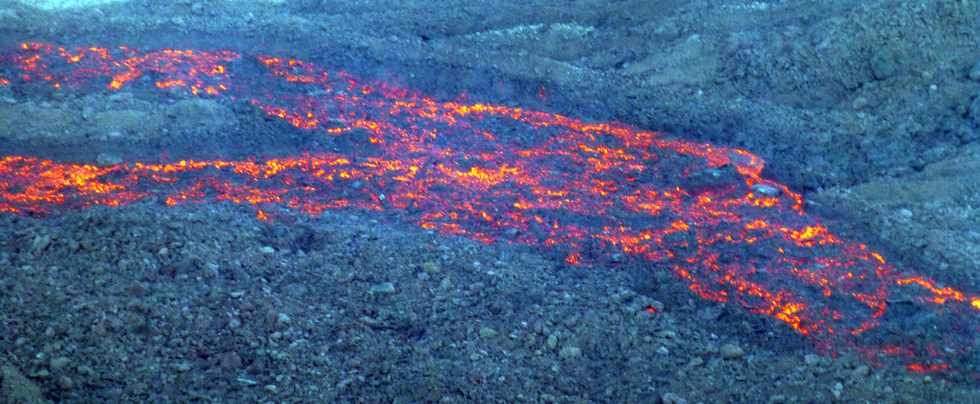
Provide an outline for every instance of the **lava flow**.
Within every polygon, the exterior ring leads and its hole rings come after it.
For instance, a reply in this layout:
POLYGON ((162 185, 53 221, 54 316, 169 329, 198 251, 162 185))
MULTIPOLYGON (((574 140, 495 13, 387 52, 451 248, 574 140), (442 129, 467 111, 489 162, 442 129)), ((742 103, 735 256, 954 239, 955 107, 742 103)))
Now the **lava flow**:
POLYGON ((158 92, 160 97, 201 97, 242 101, 313 136, 323 136, 332 148, 262 161, 183 160, 175 163, 129 162, 106 166, 60 163, 33 156, 0 156, 0 211, 12 214, 52 214, 62 210, 100 205, 116 206, 155 197, 170 205, 223 201, 254 206, 260 219, 267 220, 273 210, 297 210, 314 216, 328 209, 363 209, 436 231, 489 243, 510 242, 545 247, 560 254, 569 265, 601 264, 629 258, 655 269, 672 271, 692 292, 707 300, 738 303, 749 311, 774 318, 828 350, 856 349, 875 357, 902 357, 910 371, 927 372, 978 366, 961 358, 976 354, 974 335, 978 330, 980 297, 897 268, 863 243, 842 239, 804 211, 802 197, 781 184, 761 177, 764 161, 746 150, 681 140, 619 124, 586 122, 556 114, 499 105, 437 100, 381 82, 364 82, 343 71, 329 71, 306 61, 272 56, 245 57, 232 51, 164 50, 144 52, 127 47, 70 49, 29 41, 0 55, 0 86, 49 86, 59 91, 139 89, 158 92))

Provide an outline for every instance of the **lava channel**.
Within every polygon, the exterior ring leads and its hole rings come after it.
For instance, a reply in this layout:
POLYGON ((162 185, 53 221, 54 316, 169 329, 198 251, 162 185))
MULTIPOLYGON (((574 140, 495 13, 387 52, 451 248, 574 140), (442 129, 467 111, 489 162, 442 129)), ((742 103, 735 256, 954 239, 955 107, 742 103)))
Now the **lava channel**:
POLYGON ((153 198, 169 206, 222 201, 254 207, 258 219, 267 220, 276 212, 299 211, 313 216, 330 209, 361 209, 435 231, 491 243, 517 243, 551 249, 570 265, 602 265, 628 258, 657 270, 670 271, 695 294, 710 301, 738 303, 748 311, 773 318, 828 351, 857 350, 873 358, 898 357, 911 372, 976 371, 967 358, 975 355, 980 297, 900 269, 863 243, 843 239, 804 211, 802 197, 780 183, 762 177, 763 160, 746 150, 683 140, 614 123, 588 122, 555 114, 502 105, 438 100, 383 82, 361 80, 348 72, 328 70, 303 60, 267 55, 243 56, 240 52, 165 49, 147 52, 124 46, 67 48, 41 42, 25 42, 0 54, 0 86, 45 86, 57 91, 114 91, 126 88, 155 92, 160 97, 206 97, 225 102, 243 102, 312 136, 320 136, 333 148, 262 160, 183 160, 176 162, 131 161, 107 166, 57 162, 34 156, 0 156, 0 211, 9 214, 47 214, 99 205, 117 206, 153 198))

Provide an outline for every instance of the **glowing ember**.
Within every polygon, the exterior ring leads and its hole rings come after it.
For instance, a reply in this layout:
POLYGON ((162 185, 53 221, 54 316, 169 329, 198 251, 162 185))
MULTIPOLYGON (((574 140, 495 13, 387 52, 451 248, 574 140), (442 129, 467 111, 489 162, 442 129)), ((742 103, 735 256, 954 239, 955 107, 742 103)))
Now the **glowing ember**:
POLYGON ((61 209, 124 204, 152 197, 174 204, 222 201, 255 206, 259 220, 274 220, 275 205, 315 215, 329 209, 355 208, 380 212, 442 233, 462 236, 488 243, 503 241, 548 247, 562 254, 570 266, 605 262, 613 253, 631 256, 655 269, 669 269, 701 297, 718 302, 735 301, 750 311, 777 319, 825 348, 836 349, 843 343, 875 356, 906 356, 911 372, 947 371, 951 357, 973 348, 980 298, 920 276, 901 272, 864 244, 841 239, 804 211, 802 197, 781 184, 762 178, 763 160, 745 150, 679 140, 617 124, 589 123, 555 114, 478 103, 442 102, 381 83, 365 83, 344 72, 327 71, 297 59, 263 56, 253 59, 261 74, 234 74, 235 67, 248 63, 231 51, 164 50, 144 53, 125 47, 68 49, 40 43, 26 43, 0 57, 0 86, 42 81, 56 88, 147 86, 135 79, 150 75, 152 87, 172 95, 176 91, 241 100, 312 135, 347 140, 348 150, 330 152, 316 151, 264 161, 181 161, 174 163, 133 162, 103 167, 57 163, 36 157, 8 156, 0 158, 0 211, 18 214, 52 213, 61 209), (890 320, 889 303, 903 300, 937 314, 937 324, 950 330, 928 342, 905 336, 899 324, 870 337, 890 320))

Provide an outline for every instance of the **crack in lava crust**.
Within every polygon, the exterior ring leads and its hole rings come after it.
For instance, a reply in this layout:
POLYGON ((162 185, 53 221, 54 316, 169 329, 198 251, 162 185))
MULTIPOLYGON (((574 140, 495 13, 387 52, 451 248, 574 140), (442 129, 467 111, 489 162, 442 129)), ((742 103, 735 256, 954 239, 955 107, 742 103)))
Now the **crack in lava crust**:
POLYGON ((52 214, 58 210, 103 205, 114 206, 157 197, 169 205, 218 201, 254 206, 260 220, 268 220, 275 205, 315 215, 329 209, 353 208, 379 212, 445 234, 467 237, 487 243, 510 242, 549 248, 561 254, 569 265, 601 264, 615 257, 631 257, 655 269, 672 271, 692 292, 710 301, 738 303, 751 312, 775 318, 830 352, 854 348, 872 357, 901 356, 910 371, 944 371, 957 357, 974 350, 980 298, 918 275, 900 271, 865 244, 841 239, 804 211, 802 197, 781 184, 761 177, 764 161, 745 150, 668 138, 659 133, 611 123, 590 123, 555 114, 458 100, 442 102, 381 82, 364 82, 343 71, 328 71, 306 61, 264 55, 245 59, 233 51, 161 50, 147 53, 130 48, 67 48, 27 41, 0 55, 0 86, 40 84, 66 91, 83 91, 100 85, 111 91, 150 84, 164 94, 244 100, 268 115, 334 144, 336 152, 309 152, 262 161, 183 160, 175 163, 130 162, 108 166, 62 163, 31 156, 0 156, 0 211, 12 214, 52 214), (904 328, 908 318, 889 315, 890 301, 914 303, 913 316, 930 312, 930 325, 944 331, 923 337, 904 328), (249 75, 244 61, 252 61, 260 71, 249 75))

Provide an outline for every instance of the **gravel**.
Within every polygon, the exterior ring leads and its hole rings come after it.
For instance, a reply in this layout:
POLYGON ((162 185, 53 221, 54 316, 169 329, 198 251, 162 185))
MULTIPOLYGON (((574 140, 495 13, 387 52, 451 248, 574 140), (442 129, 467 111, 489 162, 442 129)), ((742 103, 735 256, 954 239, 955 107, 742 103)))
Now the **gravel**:
MULTIPOLYGON (((434 234, 394 219, 346 209, 312 217, 284 211, 272 222, 257 221, 252 210, 224 203, 170 207, 151 201, 115 208, 102 207, 41 217, 0 215, 0 402, 657 402, 968 402, 980 394, 975 381, 910 373, 881 358, 820 356, 804 337, 732 305, 700 301, 663 271, 619 255, 608 267, 569 267, 549 252, 503 243, 491 245, 434 234)), ((546 2, 506 1, 467 4, 464 12, 443 2, 298 2, 127 2, 58 15, 10 2, 0 5, 0 34, 8 43, 51 38, 73 45, 239 48, 303 57, 416 88, 441 100, 465 93, 478 99, 598 120, 615 120, 700 140, 744 147, 768 160, 767 174, 813 199, 807 210, 840 218, 839 228, 893 250, 896 263, 976 286, 976 165, 980 155, 971 151, 980 137, 980 68, 976 2, 880 0, 858 3, 843 0, 794 2, 585 1, 559 6, 546 2)), ((104 164, 120 161, 288 154, 305 145, 296 135, 246 105, 199 99, 168 103, 139 93, 79 94, 22 91, 0 86, 0 147, 6 152, 104 164)), ((703 175, 705 184, 725 179, 723 169, 703 175)), ((775 196, 779 189, 756 183, 756 192, 775 196)))

